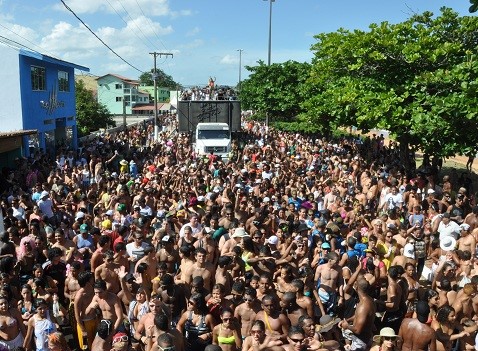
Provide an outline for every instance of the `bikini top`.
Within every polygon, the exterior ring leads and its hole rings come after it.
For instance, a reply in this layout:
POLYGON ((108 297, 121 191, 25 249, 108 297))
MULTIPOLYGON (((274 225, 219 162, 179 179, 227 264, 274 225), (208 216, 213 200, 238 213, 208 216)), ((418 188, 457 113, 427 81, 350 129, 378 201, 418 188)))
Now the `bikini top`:
MULTIPOLYGON (((217 339, 219 344, 235 344, 235 336, 233 335, 228 337, 218 336, 217 339)), ((222 325, 220 325, 220 331, 222 331, 222 325)))

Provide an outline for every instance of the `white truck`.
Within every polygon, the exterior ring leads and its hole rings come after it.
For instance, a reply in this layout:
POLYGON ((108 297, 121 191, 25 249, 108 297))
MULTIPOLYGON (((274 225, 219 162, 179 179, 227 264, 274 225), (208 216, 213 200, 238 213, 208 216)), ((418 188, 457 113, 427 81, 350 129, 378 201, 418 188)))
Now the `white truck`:
POLYGON ((190 134, 195 153, 199 156, 213 154, 219 156, 224 160, 228 160, 231 149, 231 141, 234 133, 241 131, 241 105, 239 100, 216 100, 202 101, 180 100, 178 103, 178 132, 190 134))
POLYGON ((195 140, 194 149, 197 155, 201 156, 213 153, 215 155, 220 156, 223 160, 227 160, 231 149, 231 133, 228 123, 212 122, 207 123, 198 123, 195 132, 195 140))

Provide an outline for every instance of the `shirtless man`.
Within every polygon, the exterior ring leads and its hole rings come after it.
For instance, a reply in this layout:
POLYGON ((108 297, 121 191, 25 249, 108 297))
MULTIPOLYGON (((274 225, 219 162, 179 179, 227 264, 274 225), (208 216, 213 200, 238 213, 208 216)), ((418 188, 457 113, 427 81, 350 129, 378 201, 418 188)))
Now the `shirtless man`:
POLYGON ((352 350, 361 351, 369 350, 372 343, 373 329, 374 322, 376 309, 373 299, 368 295, 369 283, 360 275, 355 283, 355 287, 360 301, 357 304, 355 314, 353 318, 353 323, 349 324, 345 319, 339 323, 339 327, 343 329, 344 336, 348 339, 352 341, 351 348, 352 350))
POLYGON ((134 338, 140 341, 146 345, 148 342, 148 338, 147 331, 151 330, 151 328, 154 328, 154 322, 156 315, 161 314, 165 314, 170 321, 171 312, 167 306, 157 298, 154 298, 149 301, 150 312, 142 316, 135 331, 134 338))
POLYGON ((107 322, 112 324, 112 333, 108 337, 109 340, 114 334, 120 330, 120 326, 124 328, 122 324, 123 320, 123 313, 119 297, 115 294, 107 291, 107 283, 103 280, 97 280, 94 284, 94 296, 91 302, 86 309, 85 313, 88 315, 93 312, 97 312, 95 310, 99 308, 101 311, 101 320, 109 321, 107 322))
POLYGON ((187 304, 186 294, 182 285, 174 285, 174 278, 170 274, 166 274, 161 277, 160 287, 157 291, 160 299, 171 311, 171 323, 174 327, 185 310, 186 310, 187 304))
POLYGON ((196 235, 196 240, 193 245, 196 249, 197 248, 201 247, 205 249, 207 253, 206 256, 206 261, 213 263, 215 267, 219 256, 218 246, 211 236, 214 230, 209 227, 206 227, 196 235))
POLYGON ((476 247, 476 242, 475 238, 470 232, 470 225, 464 223, 460 225, 460 232, 461 236, 460 237, 457 241, 458 246, 458 250, 464 251, 468 251, 473 254, 475 253, 476 247))
POLYGON ((174 273, 176 264, 180 261, 180 256, 177 250, 174 249, 174 238, 169 235, 162 236, 161 243, 162 247, 160 249, 156 254, 156 257, 159 262, 165 262, 167 265, 168 273, 174 273))
POLYGON ((207 290, 211 290, 213 283, 213 278, 215 275, 215 269, 214 265, 210 262, 206 262, 206 257, 207 251, 203 248, 197 248, 195 251, 195 255, 196 261, 188 270, 185 275, 185 282, 188 286, 196 276, 201 276, 204 280, 204 285, 207 290))
POLYGON ((147 246, 144 251, 145 255, 144 257, 137 261, 135 268, 135 272, 137 272, 138 266, 142 263, 146 263, 147 267, 146 271, 148 276, 151 277, 156 277, 157 273, 157 270, 158 260, 155 253, 153 246, 147 246))
POLYGON ((80 262, 75 261, 71 264, 70 269, 70 271, 65 281, 65 288, 64 292, 65 298, 69 299, 71 303, 75 300, 75 296, 78 291, 80 287, 78 283, 78 276, 80 272, 81 268, 81 266, 80 262))
POLYGON ((276 336, 281 339, 285 340, 290 326, 290 321, 285 314, 279 312, 277 305, 278 303, 277 298, 271 295, 267 295, 262 298, 262 309, 255 316, 254 320, 259 320, 263 321, 266 327, 266 335, 272 336, 276 336))
POLYGON ((403 297, 403 293, 402 288, 399 283, 400 275, 399 270, 397 266, 391 266, 388 272, 388 284, 386 297, 386 301, 377 300, 376 303, 379 304, 384 305, 386 311, 382 322, 384 327, 391 327, 397 333, 399 329, 401 321, 404 315, 404 311, 400 310, 400 303, 403 297))
POLYGON ((478 206, 474 206, 471 213, 468 214, 465 218, 464 223, 468 224, 470 226, 470 230, 473 234, 476 228, 478 228, 478 206))
POLYGON ((57 247, 61 249, 62 253, 62 260, 67 263, 71 261, 76 248, 75 244, 70 240, 65 238, 65 235, 62 229, 57 229, 54 234, 55 240, 55 244, 52 245, 52 247, 57 247))
POLYGON ((114 263, 114 253, 111 251, 106 251, 104 254, 104 263, 99 266, 95 269, 95 280, 101 280, 105 281, 107 286, 106 290, 116 295, 121 289, 121 287, 118 275, 115 271, 117 267, 114 263))
POLYGON ((282 312, 287 316, 291 323, 291 325, 298 325, 299 319, 301 316, 305 316, 307 315, 306 311, 297 304, 296 298, 296 294, 293 292, 285 292, 282 296, 280 301, 280 305, 282 308, 282 312))
POLYGON ((175 284, 185 284, 186 280, 186 276, 190 271, 191 267, 193 266, 195 262, 192 257, 193 257, 193 252, 194 248, 190 245, 184 245, 179 248, 179 255, 181 260, 180 263, 180 268, 175 277, 175 284))
POLYGON ((427 323, 429 317, 430 309, 427 302, 422 301, 418 301, 416 307, 417 319, 411 318, 407 318, 403 320, 399 331, 399 335, 402 341, 401 350, 404 351, 436 351, 436 339, 435 332, 427 323))
POLYGON ((309 297, 303 294, 304 290, 304 282, 300 279, 295 279, 292 281, 292 285, 296 294, 296 301, 298 305, 306 311, 308 316, 311 317, 315 316, 314 315, 314 304, 313 300, 309 297))
POLYGON ((313 290, 317 301, 320 300, 325 309, 326 314, 332 312, 336 309, 338 302, 338 298, 343 295, 343 287, 342 268, 338 265, 339 255, 335 252, 331 252, 327 254, 328 262, 317 267, 314 279, 316 286, 319 286, 319 290, 313 290))
POLYGON ((109 250, 111 249, 111 239, 109 236, 105 235, 101 235, 99 239, 97 244, 97 248, 93 254, 92 255, 90 263, 91 267, 91 271, 94 273, 96 268, 100 266, 100 265, 104 263, 104 253, 109 250))
POLYGON ((90 350, 95 336, 97 326, 96 315, 96 311, 93 309, 86 313, 86 309, 92 301, 94 296, 93 281, 93 274, 88 271, 86 272, 82 272, 78 274, 78 284, 81 288, 75 293, 74 304, 74 309, 75 319, 77 322, 76 328, 77 328, 80 351, 84 345, 83 340, 87 338, 87 342, 90 350))
POLYGON ((472 320, 474 316, 473 302, 473 298, 477 293, 475 284, 467 283, 457 294, 455 299, 452 305, 455 311, 457 321, 461 321, 464 318, 468 318, 466 319, 472 320))
POLYGON ((273 295, 276 297, 275 291, 272 290, 271 285, 271 279, 269 275, 267 274, 262 274, 259 279, 257 293, 257 299, 262 300, 264 296, 269 295, 273 295))
POLYGON ((215 275, 215 283, 224 285, 224 294, 229 295, 231 291, 233 279, 231 274, 229 271, 232 265, 232 257, 228 256, 219 257, 215 275))
POLYGON ((235 308, 234 313, 234 318, 240 323, 241 327, 241 335, 245 336, 249 335, 252 323, 255 319, 255 315, 261 310, 261 306, 260 301, 256 299, 257 293, 253 288, 247 287, 244 294, 244 302, 235 308))

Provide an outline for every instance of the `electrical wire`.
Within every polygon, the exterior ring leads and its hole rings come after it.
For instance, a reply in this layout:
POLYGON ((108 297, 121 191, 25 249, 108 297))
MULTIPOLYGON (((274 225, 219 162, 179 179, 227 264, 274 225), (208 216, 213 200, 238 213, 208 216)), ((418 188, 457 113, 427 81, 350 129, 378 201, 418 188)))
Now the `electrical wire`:
POLYGON ((127 61, 117 53, 108 45, 92 30, 90 28, 63 0, 60 0, 66 9, 70 12, 84 25, 87 30, 91 33, 106 47, 116 56, 129 66, 141 73, 145 72, 141 70, 136 67, 127 61))
MULTIPOLYGON (((128 24, 121 15, 111 3, 109 0, 106 0, 106 1, 109 5, 125 24, 127 27, 128 25, 128 24)), ((134 31, 132 31, 133 33, 138 39, 147 49, 151 49, 151 47, 148 47, 144 41, 144 40, 139 37, 134 31)), ((143 36, 148 40, 144 34, 143 32, 143 36)), ((124 10, 124 7, 123 8, 124 10)))
POLYGON ((138 1, 139 0, 135 0, 137 5, 141 12, 143 16, 147 19, 149 23, 151 28, 152 28, 153 32, 161 45, 166 51, 167 49, 163 42, 162 41, 154 28, 154 25, 150 18, 147 16, 141 7, 138 1))
POLYGON ((31 41, 12 30, 5 26, 0 23, 0 27, 4 28, 5 29, 10 32, 19 37, 30 44, 42 50, 41 51, 41 52, 30 48, 23 44, 17 43, 17 44, 34 52, 36 52, 40 53, 44 52, 48 53, 48 55, 52 57, 60 60, 59 58, 52 54, 47 51, 40 46, 31 41))
POLYGON ((117 0, 117 1, 121 6, 131 21, 135 26, 141 33, 146 40, 151 44, 151 49, 155 50, 155 46, 151 41, 144 33, 142 30, 133 19, 122 3, 121 4, 120 0, 117 0))

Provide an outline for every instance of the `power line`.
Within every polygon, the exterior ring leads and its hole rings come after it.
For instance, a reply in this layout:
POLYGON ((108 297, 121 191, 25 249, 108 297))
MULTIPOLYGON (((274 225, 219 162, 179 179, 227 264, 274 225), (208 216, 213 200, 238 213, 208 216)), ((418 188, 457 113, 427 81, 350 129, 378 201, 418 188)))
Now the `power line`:
POLYGON ((164 44, 157 33, 156 32, 155 28, 154 30, 154 25, 150 18, 145 14, 138 1, 139 0, 135 0, 138 7, 145 18, 149 21, 151 29, 153 30, 153 32, 161 45, 166 49, 165 45, 164 44))
MULTIPOLYGON (((31 44, 36 47, 41 49, 42 52, 28 48, 26 45, 18 43, 17 44, 30 50, 38 53, 47 52, 51 57, 56 58, 58 58, 54 55, 50 53, 40 46, 31 41, 12 30, 8 28, 0 23, 0 26, 19 37, 25 41, 31 44)), ((13 40, 6 38, 9 40, 13 41, 13 40)))
POLYGON ((127 61, 117 53, 109 46, 95 33, 89 27, 82 19, 78 17, 78 15, 63 1, 65 0, 60 0, 66 9, 72 13, 85 27, 91 33, 105 46, 116 56, 129 66, 141 73, 145 73, 127 61))
MULTIPOLYGON (((129 24, 125 21, 121 15, 116 9, 110 2, 111 1, 107 0, 106 1, 115 12, 125 24, 127 27, 128 25, 129 24)), ((146 48, 148 48, 148 47, 144 41, 145 40, 141 39, 133 30, 133 33, 146 48)), ((144 37, 144 32, 143 35, 144 37)))

